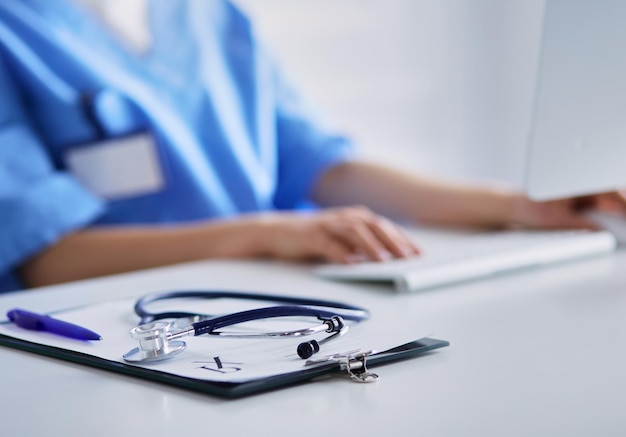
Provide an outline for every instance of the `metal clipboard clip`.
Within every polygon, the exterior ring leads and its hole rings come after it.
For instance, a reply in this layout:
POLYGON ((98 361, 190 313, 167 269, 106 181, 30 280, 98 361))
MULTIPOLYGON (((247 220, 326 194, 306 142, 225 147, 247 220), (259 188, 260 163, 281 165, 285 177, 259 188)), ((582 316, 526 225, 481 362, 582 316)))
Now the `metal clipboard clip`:
POLYGON ((352 381, 360 383, 368 383, 377 381, 379 376, 367 369, 367 357, 377 352, 373 350, 363 352, 359 349, 342 353, 338 353, 315 359, 306 361, 305 366, 313 365, 330 362, 334 362, 339 363, 341 372, 346 372, 352 381))

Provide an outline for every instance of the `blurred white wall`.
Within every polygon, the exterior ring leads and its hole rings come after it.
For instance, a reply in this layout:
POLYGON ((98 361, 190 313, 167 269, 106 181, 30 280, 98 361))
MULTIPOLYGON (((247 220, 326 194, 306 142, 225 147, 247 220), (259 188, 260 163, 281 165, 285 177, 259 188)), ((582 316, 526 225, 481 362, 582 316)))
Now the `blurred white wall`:
POLYGON ((518 185, 522 180, 525 143, 528 133, 531 104, 539 45, 543 0, 236 0, 255 19, 257 28, 277 55, 286 70, 305 93, 316 104, 360 144, 364 155, 410 169, 428 172, 464 180, 495 180, 518 185))

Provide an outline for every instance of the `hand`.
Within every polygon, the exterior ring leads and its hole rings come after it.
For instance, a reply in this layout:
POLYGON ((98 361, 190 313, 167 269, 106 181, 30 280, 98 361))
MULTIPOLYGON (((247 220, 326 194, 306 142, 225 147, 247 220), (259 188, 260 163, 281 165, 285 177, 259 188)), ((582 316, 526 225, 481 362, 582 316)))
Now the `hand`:
POLYGON ((375 214, 365 207, 347 207, 308 212, 286 213, 277 213, 266 215, 264 219, 265 230, 264 245, 267 249, 267 255, 281 259, 296 260, 320 258, 339 263, 351 263, 363 260, 380 261, 391 258, 402 258, 418 254, 419 250, 394 223, 383 217, 375 214))
POLYGON ((593 229, 598 227, 584 213, 590 210, 613 212, 620 212, 626 215, 626 190, 600 194, 541 202, 533 201, 522 195, 515 197, 513 204, 512 217, 512 222, 525 227, 536 228, 584 228, 593 229))

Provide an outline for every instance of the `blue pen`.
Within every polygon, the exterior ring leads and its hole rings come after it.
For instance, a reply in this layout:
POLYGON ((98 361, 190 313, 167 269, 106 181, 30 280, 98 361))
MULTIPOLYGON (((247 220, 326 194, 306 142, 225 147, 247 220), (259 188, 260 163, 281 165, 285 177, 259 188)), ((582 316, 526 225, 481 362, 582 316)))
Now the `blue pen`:
POLYGON ((19 326, 26 329, 49 332, 66 337, 82 340, 101 340, 102 336, 90 330, 80 326, 53 318, 47 315, 43 315, 20 309, 12 309, 7 313, 7 317, 14 323, 19 326))

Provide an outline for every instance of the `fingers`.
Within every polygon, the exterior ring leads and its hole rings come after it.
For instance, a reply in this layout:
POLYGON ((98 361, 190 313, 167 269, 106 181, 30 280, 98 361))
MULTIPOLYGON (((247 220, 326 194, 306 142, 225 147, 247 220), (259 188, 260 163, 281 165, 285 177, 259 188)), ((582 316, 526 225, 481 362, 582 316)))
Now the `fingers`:
POLYGON ((315 239, 313 252, 316 256, 327 260, 331 262, 342 264, 349 264, 360 261, 359 257, 355 255, 352 247, 328 233, 320 233, 315 239))
POLYGON ((589 210, 588 208, 584 209, 580 209, 577 203, 572 204, 569 200, 563 200, 561 201, 549 202, 544 205, 545 209, 544 214, 545 221, 539 227, 552 228, 588 229, 597 229, 597 226, 585 211, 589 210))
POLYGON ((354 207, 327 212, 324 221, 326 231, 331 235, 335 242, 343 247, 344 260, 341 262, 355 262, 363 259, 378 261, 382 261, 392 258, 402 258, 418 254, 419 250, 411 240, 393 223, 389 220, 373 213, 368 208, 354 207))
POLYGON ((322 258, 337 263, 353 263, 361 261, 381 261, 393 258, 402 258, 418 254, 419 250, 400 228, 390 221, 362 207, 328 209, 311 213, 279 213, 266 216, 264 220, 266 228, 260 252, 280 259, 297 260, 322 258))
POLYGON ((582 229, 588 229, 597 230, 598 226, 586 215, 576 212, 572 213, 565 213, 560 217, 556 217, 553 223, 548 224, 547 228, 559 228, 582 229))
MULTIPOLYGON (((581 198, 554 200, 555 201, 538 202, 525 198, 520 201, 518 206, 516 220, 517 223, 527 228, 539 228, 554 229, 565 228, 584 229, 595 228, 594 223, 581 211, 581 198)), ((588 204, 589 199, 584 199, 582 202, 588 204)))

